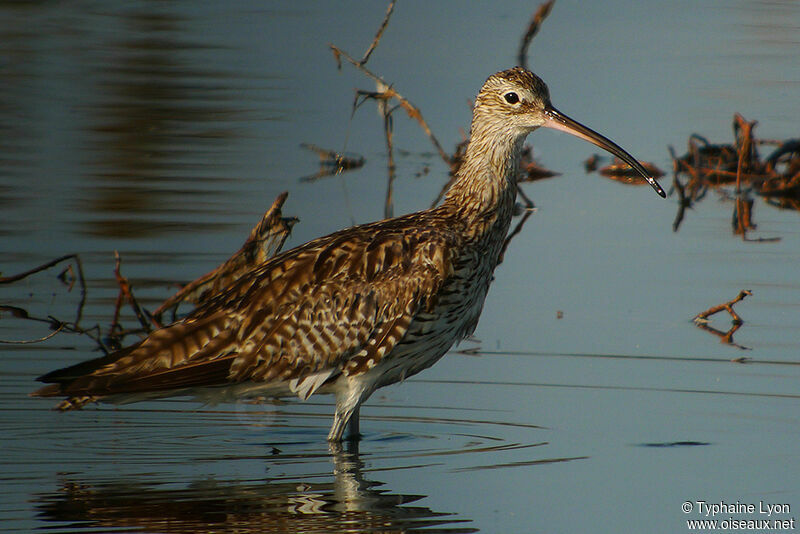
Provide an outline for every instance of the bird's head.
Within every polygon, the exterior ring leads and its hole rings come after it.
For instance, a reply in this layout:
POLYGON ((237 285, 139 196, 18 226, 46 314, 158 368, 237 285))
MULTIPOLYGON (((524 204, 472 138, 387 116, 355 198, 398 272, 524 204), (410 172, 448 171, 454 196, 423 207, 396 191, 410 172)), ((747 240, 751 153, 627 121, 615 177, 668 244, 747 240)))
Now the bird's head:
POLYGON ((661 197, 666 197, 665 192, 636 159, 616 144, 607 138, 563 114, 551 105, 548 86, 535 74, 520 66, 491 75, 484 84, 475 101, 472 136, 501 137, 503 133, 521 141, 530 132, 540 127, 547 127, 565 132, 590 142, 616 156, 629 165, 645 178, 661 197))
POLYGON ((476 117, 480 117, 483 123, 497 123, 495 127, 510 129, 517 135, 525 135, 546 123, 546 110, 551 108, 549 91, 545 83, 533 73, 525 69, 518 67, 494 74, 487 79, 477 97, 474 110, 476 117))

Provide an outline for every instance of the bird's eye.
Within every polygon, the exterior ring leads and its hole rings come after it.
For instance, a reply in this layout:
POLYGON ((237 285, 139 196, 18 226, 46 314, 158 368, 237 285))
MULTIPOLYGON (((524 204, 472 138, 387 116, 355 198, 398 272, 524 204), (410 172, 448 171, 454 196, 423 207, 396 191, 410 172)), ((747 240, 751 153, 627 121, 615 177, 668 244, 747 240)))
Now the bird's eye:
POLYGON ((519 96, 514 92, 509 92, 504 95, 504 100, 505 98, 506 102, 513 105, 519 102, 519 96))

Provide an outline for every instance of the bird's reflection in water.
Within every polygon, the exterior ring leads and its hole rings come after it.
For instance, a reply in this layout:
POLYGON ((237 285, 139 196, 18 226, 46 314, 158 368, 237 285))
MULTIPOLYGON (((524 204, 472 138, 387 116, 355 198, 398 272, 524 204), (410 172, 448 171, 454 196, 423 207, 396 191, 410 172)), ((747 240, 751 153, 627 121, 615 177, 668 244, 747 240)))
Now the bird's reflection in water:
POLYGON ((412 532, 422 529, 426 532, 464 533, 478 531, 470 526, 470 520, 412 504, 426 496, 394 494, 380 482, 366 479, 362 474, 363 464, 355 444, 345 446, 331 445, 331 459, 334 465, 332 476, 289 481, 285 480, 197 480, 185 487, 176 488, 162 480, 130 479, 98 483, 76 480, 65 480, 57 492, 38 495, 39 520, 50 524, 44 528, 51 532, 108 529, 123 529, 128 532, 196 533, 217 532, 289 532, 322 533, 347 531, 358 532, 412 532), (60 527, 51 523, 64 523, 60 527))

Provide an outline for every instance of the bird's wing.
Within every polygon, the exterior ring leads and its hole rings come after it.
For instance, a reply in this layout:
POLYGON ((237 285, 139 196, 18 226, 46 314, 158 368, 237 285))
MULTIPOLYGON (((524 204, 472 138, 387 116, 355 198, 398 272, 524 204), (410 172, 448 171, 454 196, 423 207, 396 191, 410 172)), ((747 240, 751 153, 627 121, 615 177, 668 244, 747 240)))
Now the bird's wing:
POLYGON ((246 381, 285 382, 302 398, 307 398, 328 379, 340 373, 357 374, 371 368, 401 340, 418 310, 433 307, 438 289, 452 273, 454 235, 441 230, 410 231, 399 219, 341 231, 281 254, 237 280, 223 292, 183 320, 156 331, 139 344, 112 355, 45 375, 40 380, 60 384, 56 392, 54 387, 40 389, 39 395, 105 395, 221 385, 246 381))
POLYGON ((387 355, 404 336, 417 312, 434 306, 438 289, 452 273, 452 235, 431 229, 423 235, 392 226, 373 226, 357 232, 355 228, 336 235, 322 246, 316 246, 280 266, 286 271, 273 273, 270 282, 248 294, 239 312, 241 348, 231 366, 230 377, 234 380, 251 379, 261 381, 286 380, 298 395, 305 398, 331 376, 342 372, 349 375, 365 372, 387 355))

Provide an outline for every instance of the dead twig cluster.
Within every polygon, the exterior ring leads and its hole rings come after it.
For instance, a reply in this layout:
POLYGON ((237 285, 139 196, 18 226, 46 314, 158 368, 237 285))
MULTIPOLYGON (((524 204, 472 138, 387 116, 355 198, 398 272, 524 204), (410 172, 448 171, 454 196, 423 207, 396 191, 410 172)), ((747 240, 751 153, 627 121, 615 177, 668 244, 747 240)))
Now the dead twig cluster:
POLYGON ((187 301, 196 304, 205 302, 221 292, 244 273, 255 268, 280 251, 298 218, 284 217, 281 210, 288 194, 284 192, 277 197, 271 206, 254 228, 241 248, 217 268, 185 285, 176 293, 167 299, 151 314, 140 305, 134 294, 133 285, 121 272, 122 259, 119 253, 114 251, 115 264, 114 275, 119 287, 110 327, 105 335, 98 324, 86 329, 80 324, 87 293, 87 288, 79 255, 72 254, 60 257, 19 274, 0 278, 0 284, 14 283, 68 260, 74 261, 75 271, 71 265, 58 274, 56 278, 69 285, 70 291, 75 283, 71 273, 77 271, 82 295, 73 322, 65 322, 51 316, 44 318, 31 315, 27 310, 13 306, 0 306, 0 312, 10 313, 12 317, 33 321, 47 323, 53 332, 36 339, 13 341, 0 339, 0 343, 26 344, 41 342, 51 338, 60 332, 74 333, 87 336, 95 341, 99 349, 106 353, 121 347, 126 335, 151 332, 153 328, 162 326, 162 314, 173 309, 173 320, 180 304, 187 301), (124 302, 129 304, 139 324, 137 328, 127 329, 122 327, 121 312, 124 302))
POLYGON ((416 120, 434 146, 441 158, 450 166, 451 160, 450 156, 446 153, 423 117, 421 111, 378 75, 366 68, 365 64, 372 52, 376 47, 392 13, 394 2, 391 2, 386 15, 372 43, 360 62, 333 44, 329 45, 340 68, 342 57, 375 82, 376 86, 376 91, 357 90, 353 106, 352 114, 367 100, 375 100, 378 104, 378 108, 383 118, 383 127, 387 150, 387 165, 388 173, 387 188, 384 212, 385 217, 392 217, 394 213, 393 206, 393 187, 396 174, 393 146, 393 123, 392 114, 397 108, 402 108, 410 118, 416 120), (392 100, 397 102, 396 106, 389 105, 392 100))
POLYGON ((733 305, 752 295, 751 290, 742 290, 734 299, 712 307, 696 315, 693 319, 694 323, 700 328, 720 338, 720 342, 731 345, 744 350, 749 350, 747 347, 737 344, 733 341, 733 335, 744 323, 743 319, 733 310, 733 305), (722 311, 727 311, 730 315, 732 319, 732 324, 730 329, 723 331, 710 326, 709 321, 709 317, 722 311))
POLYGON ((684 218, 686 209, 701 201, 709 190, 715 190, 724 198, 734 198, 734 207, 732 219, 733 232, 748 241, 777 241, 777 238, 750 239, 748 231, 757 229, 752 217, 753 195, 763 196, 769 204, 782 208, 800 210, 800 140, 793 139, 782 141, 756 139, 754 132, 757 122, 747 120, 738 113, 733 118, 734 143, 730 144, 712 144, 705 138, 697 134, 690 135, 687 153, 680 157, 676 156, 673 148, 669 147, 673 163, 673 187, 679 198, 679 210, 673 225, 673 230, 677 231, 684 218), (768 157, 762 159, 757 148, 764 145, 778 145, 768 157))

